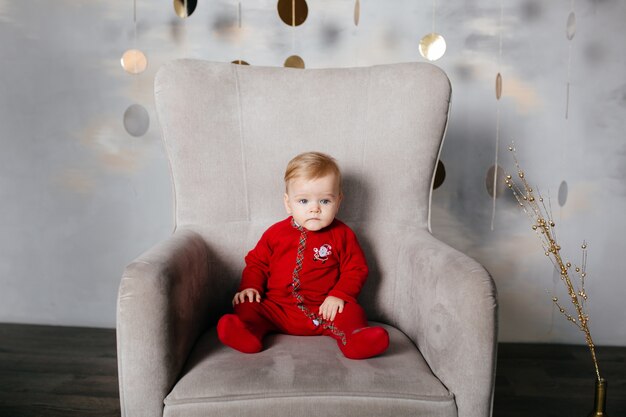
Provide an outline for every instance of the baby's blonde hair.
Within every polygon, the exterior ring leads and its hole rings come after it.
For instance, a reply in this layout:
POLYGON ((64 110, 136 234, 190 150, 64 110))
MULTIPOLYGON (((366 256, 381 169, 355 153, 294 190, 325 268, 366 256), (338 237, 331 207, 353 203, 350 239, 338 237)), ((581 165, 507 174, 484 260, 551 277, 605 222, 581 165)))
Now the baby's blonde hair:
POLYGON ((296 178, 303 178, 309 180, 320 178, 332 174, 335 176, 337 187, 341 194, 341 172, 334 158, 326 154, 319 152, 305 152, 294 157, 288 164, 285 173, 284 178, 286 190, 290 181, 296 178))

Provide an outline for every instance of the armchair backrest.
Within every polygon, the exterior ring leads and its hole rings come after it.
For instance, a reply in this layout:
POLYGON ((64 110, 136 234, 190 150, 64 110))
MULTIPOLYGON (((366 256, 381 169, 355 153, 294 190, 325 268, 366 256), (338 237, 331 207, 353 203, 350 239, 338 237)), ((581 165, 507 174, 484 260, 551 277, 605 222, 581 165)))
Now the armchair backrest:
POLYGON ((342 69, 300 69, 245 66, 196 60, 179 60, 164 66, 157 74, 155 87, 158 115, 172 170, 176 203, 175 218, 177 226, 256 221, 276 221, 286 216, 282 202, 284 187, 282 179, 287 162, 298 153, 313 150, 325 152, 337 158, 346 178, 345 189, 346 197, 339 218, 348 222, 383 219, 427 229, 430 193, 434 170, 447 121, 450 95, 449 81, 443 72, 431 64, 413 63, 342 69), (364 201, 365 192, 371 197, 364 201))

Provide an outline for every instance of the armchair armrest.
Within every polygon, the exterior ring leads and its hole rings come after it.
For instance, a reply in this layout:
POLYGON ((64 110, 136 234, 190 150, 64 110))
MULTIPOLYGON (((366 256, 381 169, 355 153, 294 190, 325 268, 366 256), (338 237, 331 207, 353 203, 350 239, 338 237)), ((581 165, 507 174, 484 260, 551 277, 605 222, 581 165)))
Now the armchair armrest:
POLYGON ((398 267, 398 282, 396 294, 395 315, 398 327, 408 335, 420 350, 433 372, 455 396, 459 417, 485 417, 490 415, 492 407, 497 343, 497 301, 495 284, 489 274, 479 263, 424 232, 407 238, 402 246, 398 267))
POLYGON ((163 400, 171 389, 196 339, 207 325, 210 293, 208 276, 209 264, 207 245, 200 235, 190 230, 178 230, 167 239, 145 252, 125 268, 119 289, 117 307, 117 344, 121 410, 122 416, 161 416, 163 412, 163 400))

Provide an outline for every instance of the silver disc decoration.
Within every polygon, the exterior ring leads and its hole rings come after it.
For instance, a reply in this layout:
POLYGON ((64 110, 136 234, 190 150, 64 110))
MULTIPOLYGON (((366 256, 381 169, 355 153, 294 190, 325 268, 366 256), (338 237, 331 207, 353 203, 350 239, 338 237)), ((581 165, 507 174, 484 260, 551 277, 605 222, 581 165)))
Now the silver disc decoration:
POLYGON ((568 196, 568 185, 566 181, 562 181, 559 187, 558 192, 558 202, 559 206, 563 207, 566 203, 568 196))
POLYGON ((500 73, 498 73, 496 77, 496 99, 499 100, 501 99, 502 93, 502 77, 500 73))
POLYGON ((148 130, 149 126, 149 115, 146 109, 141 105, 137 104, 133 104, 127 108, 124 114, 123 120, 124 126, 127 132, 131 135, 135 137, 143 136, 148 130))

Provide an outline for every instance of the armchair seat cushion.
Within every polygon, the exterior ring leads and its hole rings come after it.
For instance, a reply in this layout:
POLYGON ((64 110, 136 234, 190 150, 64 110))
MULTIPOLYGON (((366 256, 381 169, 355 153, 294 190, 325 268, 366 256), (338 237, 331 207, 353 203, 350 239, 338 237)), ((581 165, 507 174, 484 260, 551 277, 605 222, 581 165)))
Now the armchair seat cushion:
POLYGON ((198 341, 178 381, 165 400, 164 415, 169 417, 180 416, 273 416, 277 415, 310 416, 310 410, 316 410, 315 415, 342 416, 458 416, 454 397, 433 374, 415 345, 400 331, 390 326, 383 325, 390 334, 390 347, 383 355, 366 360, 349 360, 342 355, 332 338, 321 336, 305 337, 273 334, 265 338, 265 351, 251 355, 242 354, 224 346, 219 342, 214 328, 203 335, 198 341))

